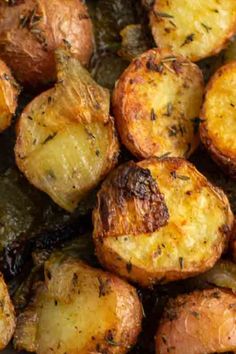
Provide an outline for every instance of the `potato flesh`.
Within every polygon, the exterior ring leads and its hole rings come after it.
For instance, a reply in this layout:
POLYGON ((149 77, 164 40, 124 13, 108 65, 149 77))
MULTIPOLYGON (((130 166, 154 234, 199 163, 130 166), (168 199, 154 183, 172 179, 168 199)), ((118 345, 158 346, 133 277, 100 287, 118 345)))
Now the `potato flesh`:
POLYGON ((4 349, 6 347, 10 340, 13 334, 15 327, 15 318, 14 309, 9 296, 8 291, 8 290, 4 281, 2 275, 0 275, 0 350, 4 349))
POLYGON ((50 273, 50 277, 46 281, 46 287, 39 288, 33 304, 19 317, 15 337, 15 345, 17 349, 31 349, 39 354, 46 354, 50 351, 57 354, 72 353, 79 353, 83 354, 105 352, 105 347, 108 353, 126 353, 129 346, 133 345, 140 328, 141 310, 137 295, 134 289, 120 280, 102 271, 93 269, 79 262, 69 260, 58 263, 55 268, 49 261, 45 268, 46 276, 50 273), (32 318, 38 319, 32 325, 32 318))
POLYGON ((157 331, 156 340, 156 353, 161 354, 166 354, 169 352, 176 354, 203 354, 222 353, 236 351, 236 327, 235 316, 236 296, 229 292, 213 288, 213 289, 196 292, 178 297, 170 303, 166 309, 166 315, 162 321, 157 331))
POLYGON ((173 0, 169 1, 163 0, 156 0, 150 15, 153 36, 157 44, 161 48, 171 48, 175 53, 183 55, 187 57, 192 61, 196 61, 217 53, 221 50, 228 38, 234 34, 236 27, 236 4, 234 0, 211 0, 207 1, 201 0, 194 0, 190 2, 186 2, 183 7, 183 0, 173 0))
POLYGON ((207 93, 203 109, 203 117, 204 121, 203 124, 206 128, 209 139, 211 139, 214 146, 224 155, 236 159, 236 109, 235 111, 236 103, 236 61, 235 61, 225 66, 218 71, 212 80, 207 93))
POLYGON ((169 51, 164 51, 152 50, 145 53, 134 61, 121 77, 114 92, 113 101, 113 105, 118 128, 123 142, 131 152, 140 158, 148 158, 154 156, 161 156, 166 153, 179 157, 189 157, 198 145, 199 140, 198 131, 196 124, 196 119, 199 115, 203 96, 203 81, 202 74, 197 66, 181 58, 176 57, 169 51), (157 67, 162 68, 158 71, 157 67))
POLYGON ((59 82, 54 89, 49 90, 38 97, 26 108, 20 119, 18 127, 18 137, 15 150, 17 163, 19 167, 25 174, 31 183, 48 194, 55 202, 68 211, 73 211, 82 197, 92 188, 96 186, 102 177, 113 166, 118 149, 117 139, 115 135, 113 122, 109 116, 109 92, 96 84, 75 58, 73 59, 63 52, 57 56, 58 64, 58 78, 59 82))
MULTIPOLYGON (((185 278, 195 273, 201 273, 212 267, 223 251, 227 239, 226 235, 222 235, 222 226, 227 225, 232 228, 233 218, 231 211, 225 211, 229 206, 228 202, 215 190, 206 181, 191 165, 183 162, 175 169, 175 164, 167 160, 163 162, 152 163, 143 161, 139 165, 150 170, 153 176, 157 181, 160 190, 163 194, 170 216, 167 225, 152 234, 128 235, 120 235, 120 237, 106 237, 99 246, 99 253, 107 266, 112 266, 111 259, 108 258, 107 251, 112 251, 114 259, 119 258, 123 264, 132 264, 134 269, 146 272, 154 282, 160 280, 164 277, 168 280, 185 278), (176 179, 171 174, 175 170, 176 179)), ((150 281, 146 275, 146 279, 134 276, 125 268, 118 271, 123 275, 147 285, 150 281)))

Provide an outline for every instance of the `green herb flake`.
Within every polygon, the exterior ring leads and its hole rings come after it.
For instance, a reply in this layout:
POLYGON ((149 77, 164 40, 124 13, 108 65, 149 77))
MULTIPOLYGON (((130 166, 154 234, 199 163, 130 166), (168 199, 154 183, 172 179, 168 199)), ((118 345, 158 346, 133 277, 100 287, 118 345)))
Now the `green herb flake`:
POLYGON ((186 37, 184 41, 181 46, 182 47, 194 41, 195 34, 193 33, 191 34, 190 34, 187 36, 186 37))

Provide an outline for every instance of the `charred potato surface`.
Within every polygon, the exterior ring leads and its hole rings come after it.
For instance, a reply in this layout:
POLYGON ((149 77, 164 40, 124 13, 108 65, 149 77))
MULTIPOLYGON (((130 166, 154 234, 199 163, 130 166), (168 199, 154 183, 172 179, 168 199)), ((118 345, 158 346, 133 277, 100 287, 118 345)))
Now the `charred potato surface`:
POLYGON ((187 295, 181 295, 168 303, 156 335, 156 353, 161 354, 173 353, 174 354, 206 354, 232 352, 236 352, 236 296, 229 291, 221 290, 216 288, 201 291, 197 291, 187 295))
POLYGON ((12 117, 15 112, 17 104, 17 99, 19 92, 19 88, 17 84, 12 76, 10 71, 9 69, 4 62, 0 60, 0 132, 1 132, 7 128, 11 123, 11 121, 12 117))
POLYGON ((54 56, 54 50, 61 46, 67 47, 75 57, 79 59, 83 65, 88 63, 93 50, 93 33, 92 24, 86 6, 82 0, 18 0, 14 1, 0 1, 0 56, 9 66, 13 71, 15 78, 27 86, 36 86, 50 82, 56 78, 56 68, 54 56))
POLYGON ((98 258, 106 268, 144 286, 151 286, 158 282, 166 282, 186 278, 203 272, 211 268, 220 257, 229 239, 233 224, 233 217, 228 200, 221 190, 214 187, 197 171, 193 165, 180 158, 153 159, 121 166, 111 174, 103 184, 98 194, 98 202, 93 214, 94 236, 98 258))
POLYGON ((2 275, 0 273, 0 350, 2 350, 7 346, 13 335, 15 328, 15 315, 14 310, 8 291, 7 287, 5 283, 2 275))
POLYGON ((135 155, 139 158, 148 158, 154 156, 160 156, 169 152, 172 156, 187 157, 195 150, 199 142, 198 129, 198 118, 202 102, 203 94, 203 78, 200 69, 194 64, 182 57, 175 57, 169 50, 163 50, 153 49, 146 52, 134 60, 121 76, 115 88, 113 96, 113 110, 118 130, 124 145, 135 155))
POLYGON ((89 74, 81 65, 77 59, 71 57, 63 51, 59 51, 57 55, 58 71, 58 82, 55 87, 35 98, 24 110, 18 123, 17 132, 17 140, 15 148, 16 160, 18 166, 32 184, 48 194, 55 202, 68 211, 73 211, 82 197, 90 190, 96 186, 101 179, 115 164, 118 151, 118 145, 112 118, 109 115, 109 93, 93 81, 89 74))
POLYGON ((158 47, 163 48, 169 48, 176 53, 187 57, 192 61, 196 61, 216 54, 221 51, 226 44, 228 40, 236 31, 236 2, 233 0, 210 0, 206 2, 205 0, 195 0, 183 2, 182 0, 155 0, 152 8, 150 11, 150 22, 154 39, 158 47))
POLYGON ((58 354, 71 353, 78 354, 97 353, 118 354, 126 353, 135 343, 141 328, 142 311, 140 302, 135 289, 118 278, 108 273, 90 267, 79 261, 72 259, 62 259, 53 257, 45 265, 46 284, 39 287, 33 301, 18 318, 14 341, 15 347, 19 350, 25 350, 39 354, 54 353, 58 354))
POLYGON ((233 61, 220 68, 213 77, 208 85, 206 92, 206 95, 201 116, 202 119, 200 127, 200 131, 201 139, 214 160, 222 167, 225 172, 231 174, 235 179, 236 175, 236 94, 236 61, 233 61))

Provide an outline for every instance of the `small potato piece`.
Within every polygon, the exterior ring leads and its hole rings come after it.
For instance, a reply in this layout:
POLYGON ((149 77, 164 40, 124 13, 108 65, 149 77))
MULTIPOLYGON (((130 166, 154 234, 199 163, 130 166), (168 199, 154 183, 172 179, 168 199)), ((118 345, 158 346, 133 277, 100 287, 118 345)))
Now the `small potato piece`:
POLYGON ((92 23, 89 17, 86 6, 82 0, 18 0, 14 1, 0 1, 0 56, 9 66, 12 70, 16 79, 25 85, 30 86, 36 86, 44 84, 56 79, 56 68, 54 56, 54 50, 62 46, 67 47, 73 55, 85 65, 89 62, 93 49, 93 34, 92 23))
POLYGON ((207 86, 205 100, 201 115, 202 121, 200 125, 200 130, 201 140, 213 158, 223 169, 227 173, 236 179, 236 96, 236 61, 233 61, 220 68, 212 78, 207 86))
POLYGON ((109 115, 109 92, 94 82, 87 71, 82 67, 78 60, 69 56, 63 51, 58 51, 57 55, 58 73, 58 82, 55 87, 35 98, 24 110, 18 123, 17 132, 17 140, 15 150, 17 165, 32 184, 48 194, 58 204, 63 208, 72 212, 86 193, 96 186, 115 164, 118 153, 118 144, 112 119, 109 115))
POLYGON ((204 272, 212 267, 220 257, 228 242, 233 225, 233 217, 228 200, 222 191, 212 186, 195 168, 191 163, 179 158, 153 159, 136 163, 131 163, 120 167, 107 178, 98 194, 97 206, 93 212, 94 236, 97 255, 101 263, 108 269, 144 286, 151 286, 156 283, 172 281, 187 278, 204 272))
POLYGON ((164 314, 156 334, 156 354, 162 354, 172 353, 175 354, 206 354, 232 352, 236 352, 236 296, 229 291, 221 290, 216 288, 201 291, 197 291, 187 295, 179 295, 175 300, 170 300, 166 307, 164 314))
POLYGON ((133 154, 139 158, 148 158, 154 156, 160 156, 167 153, 179 157, 189 157, 198 145, 199 140, 198 131, 198 118, 202 102, 204 85, 201 70, 194 64, 182 57, 175 57, 170 51, 166 50, 153 49, 146 52, 134 60, 121 76, 115 88, 113 96, 113 110, 118 130, 123 143, 133 154))
POLYGON ((136 290, 131 286, 113 275, 90 267, 81 262, 74 259, 64 259, 54 255, 45 265, 46 286, 41 284, 33 301, 18 318, 14 341, 16 349, 25 350, 42 354, 54 353, 58 354, 71 353, 87 354, 92 353, 122 354, 127 352, 135 343, 141 328, 142 308, 136 290))
POLYGON ((196 61, 216 54, 222 50, 227 43, 228 39, 236 32, 236 4, 235 0, 195 0, 183 2, 183 0, 154 0, 153 6, 150 12, 150 23, 155 41, 158 47, 163 48, 169 48, 177 54, 183 55, 187 57, 192 61, 196 61))
POLYGON ((15 112, 17 105, 17 99, 19 92, 19 88, 17 84, 12 76, 10 71, 9 69, 4 62, 0 60, 0 132, 4 131, 11 124, 11 120, 13 115, 15 112))
POLYGON ((5 283, 2 275, 0 273, 0 350, 2 350, 7 346, 13 335, 15 327, 15 314, 14 310, 8 291, 7 287, 5 283))

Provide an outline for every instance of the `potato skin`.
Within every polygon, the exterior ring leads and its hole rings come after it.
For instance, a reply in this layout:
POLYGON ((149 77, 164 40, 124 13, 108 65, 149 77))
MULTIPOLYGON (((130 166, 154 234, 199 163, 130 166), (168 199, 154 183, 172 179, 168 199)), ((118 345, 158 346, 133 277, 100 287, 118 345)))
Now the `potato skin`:
POLYGON ((198 146, 199 140, 197 121, 202 103, 204 86, 202 72, 197 66, 181 56, 175 56, 171 51, 164 49, 152 49, 135 58, 121 76, 117 83, 113 93, 112 104, 113 111, 118 131, 123 143, 131 152, 134 155, 140 159, 148 158, 154 156, 158 157, 168 153, 172 156, 181 157, 189 157, 198 146))
POLYGON ((11 124, 11 120, 13 115, 15 112, 17 105, 17 100, 19 93, 19 87, 13 77, 10 70, 5 63, 1 60, 0 61, 0 132, 4 131, 11 124))
POLYGON ((15 323, 16 321, 14 308, 11 301, 6 284, 5 283, 2 274, 0 274, 0 350, 2 350, 7 346, 11 339, 13 335, 15 328, 15 323))
MULTIPOLYGON (((152 158, 138 163, 138 167, 151 171, 152 178, 156 181, 157 185, 167 207, 168 214, 156 214, 156 218, 162 218, 162 227, 157 222, 155 231, 148 228, 139 232, 141 218, 137 212, 137 200, 121 198, 119 203, 115 202, 114 193, 118 193, 114 190, 114 173, 107 178, 97 196, 98 200, 97 205, 93 212, 94 238, 96 249, 96 253, 102 265, 107 269, 145 287, 151 287, 157 283, 164 283, 190 277, 204 272, 213 267, 227 246, 232 230, 234 218, 227 198, 222 191, 212 185, 197 171, 193 165, 180 158, 172 158, 156 159, 152 158), (135 230, 135 222, 137 222, 137 230, 135 230), (132 225, 133 229, 130 228, 129 220, 132 225)), ((146 225, 145 209, 138 211, 143 217, 143 224, 146 225)), ((140 183, 142 188, 142 184, 137 179, 136 186, 140 183)))
POLYGON ((32 184, 49 195, 57 204, 68 211, 73 212, 83 197, 99 183, 116 163, 119 151, 118 141, 113 120, 109 115, 110 101, 110 96, 108 91, 97 84, 76 58, 70 56, 67 52, 59 50, 57 54, 58 82, 55 87, 43 93, 34 99, 23 111, 17 125, 17 138, 15 148, 16 164, 32 184))
POLYGON ((122 354, 127 352, 135 343, 141 328, 142 310, 138 295, 133 287, 111 274, 90 267, 76 259, 66 259, 62 255, 51 258, 45 265, 45 271, 46 283, 39 285, 36 295, 30 305, 18 318, 14 341, 15 347, 20 350, 34 351, 38 354, 45 354, 49 352, 60 354, 67 353, 82 354, 93 353, 122 354))
POLYGON ((236 155, 235 132, 236 123, 234 115, 235 115, 235 111, 236 97, 234 88, 236 83, 236 61, 233 61, 220 68, 212 77, 206 89, 205 99, 201 114, 200 135, 203 143, 216 163, 222 168, 224 172, 230 175, 234 178, 236 178, 236 155))
POLYGON ((234 0, 220 0, 216 2, 215 0, 208 0, 207 4, 204 0, 194 0, 183 5, 182 0, 154 0, 150 10, 150 24, 153 36, 158 47, 163 48, 168 48, 172 50, 177 54, 183 55, 194 62, 219 53, 227 44, 229 40, 234 34, 236 30, 236 5, 234 0))
POLYGON ((27 86, 38 86, 47 83, 56 79, 56 69, 54 55, 54 50, 60 46, 68 47, 73 55, 79 59, 83 65, 87 65, 93 50, 93 33, 92 24, 88 14, 86 6, 82 0, 25 0, 21 1, 17 1, 13 6, 4 1, 0 2, 0 56, 9 66, 12 70, 17 80, 27 86))
POLYGON ((236 297, 232 292, 215 288, 201 291, 197 291, 187 295, 179 295, 176 299, 170 300, 166 307, 164 314, 156 334, 156 353, 161 354, 166 354, 170 352, 174 354, 198 354, 231 352, 236 350, 236 338, 235 333, 236 325, 235 320, 236 312, 236 297))

